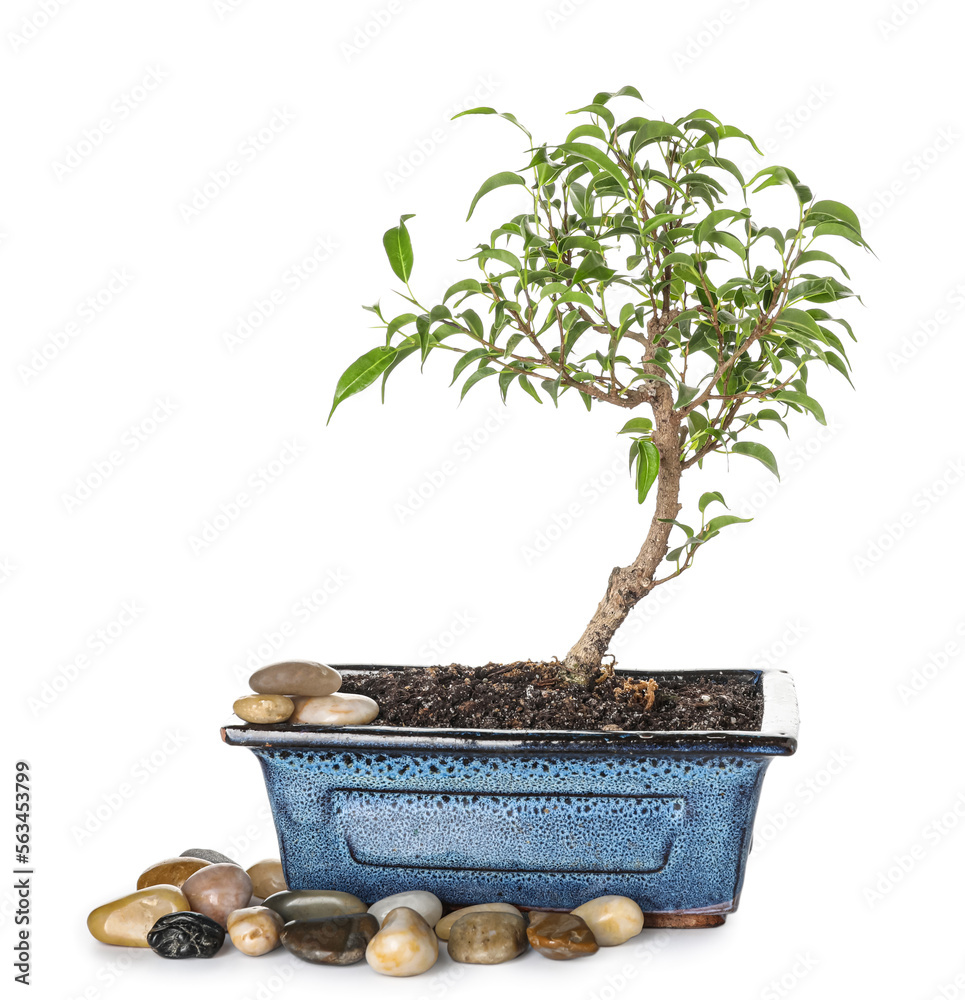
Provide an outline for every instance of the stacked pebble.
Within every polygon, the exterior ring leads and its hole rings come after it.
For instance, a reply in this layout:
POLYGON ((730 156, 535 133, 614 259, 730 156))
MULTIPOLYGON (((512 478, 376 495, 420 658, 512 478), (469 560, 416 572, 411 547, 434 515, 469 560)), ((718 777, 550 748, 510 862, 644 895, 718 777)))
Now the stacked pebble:
POLYGON ((338 693, 342 680, 339 673, 327 665, 310 661, 285 661, 261 668, 250 677, 249 684, 254 693, 241 697, 234 702, 233 711, 241 719, 252 724, 276 724, 281 723, 323 725, 362 725, 370 723, 377 717, 379 709, 375 701, 363 695, 338 693))
POLYGON ((526 914, 507 902, 484 903, 458 909, 443 916, 443 903, 431 892, 415 890, 390 895, 368 906, 353 894, 332 890, 288 890, 279 860, 263 859, 246 870, 224 854, 197 848, 149 866, 138 878, 137 891, 94 909, 87 920, 91 935, 105 944, 150 948, 163 958, 212 958, 228 939, 242 955, 261 956, 281 946, 296 957, 313 964, 346 965, 365 960, 378 974, 404 978, 426 972, 438 961, 440 940, 447 943, 449 958, 458 963, 487 965, 504 963, 531 949, 552 960, 570 960, 625 942, 641 932, 645 918, 637 903, 625 896, 605 895, 588 901, 569 913, 533 910, 526 914))

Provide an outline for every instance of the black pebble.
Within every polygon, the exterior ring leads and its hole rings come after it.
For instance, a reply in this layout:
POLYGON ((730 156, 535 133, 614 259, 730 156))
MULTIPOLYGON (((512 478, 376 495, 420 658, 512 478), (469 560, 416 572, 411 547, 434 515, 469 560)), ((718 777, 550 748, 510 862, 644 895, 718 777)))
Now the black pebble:
POLYGON ((205 849, 190 849, 183 852, 180 856, 195 858, 208 861, 213 864, 225 863, 237 865, 237 862, 221 853, 216 851, 205 849))
POLYGON ((164 958, 176 959, 213 957, 224 943, 225 929, 210 918, 197 912, 183 911, 168 914, 159 918, 147 935, 147 942, 154 952, 164 958))

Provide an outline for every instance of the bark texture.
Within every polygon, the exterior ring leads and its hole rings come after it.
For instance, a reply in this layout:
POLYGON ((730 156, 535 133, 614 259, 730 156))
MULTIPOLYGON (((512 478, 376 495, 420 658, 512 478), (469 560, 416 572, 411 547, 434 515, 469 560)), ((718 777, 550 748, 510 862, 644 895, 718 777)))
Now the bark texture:
POLYGON ((605 594, 580 638, 568 652, 561 669, 561 677, 569 684, 587 688, 600 669, 603 657, 615 633, 635 605, 647 595, 653 587, 657 570, 669 550, 668 539, 673 526, 661 519, 675 519, 681 508, 679 497, 681 469, 679 431, 681 417, 674 412, 671 388, 663 383, 650 383, 655 386, 652 403, 654 426, 651 439, 660 453, 660 464, 656 486, 656 506, 647 535, 635 559, 627 566, 614 568, 611 572, 605 594))

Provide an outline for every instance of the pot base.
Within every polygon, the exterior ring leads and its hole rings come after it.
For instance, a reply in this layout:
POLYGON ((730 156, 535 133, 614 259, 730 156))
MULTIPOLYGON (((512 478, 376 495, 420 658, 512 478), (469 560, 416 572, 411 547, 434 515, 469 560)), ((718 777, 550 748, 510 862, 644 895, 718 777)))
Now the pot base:
POLYGON ((649 928, 710 928, 724 925, 726 918, 726 914, 699 914, 677 913, 645 913, 644 927, 649 928))

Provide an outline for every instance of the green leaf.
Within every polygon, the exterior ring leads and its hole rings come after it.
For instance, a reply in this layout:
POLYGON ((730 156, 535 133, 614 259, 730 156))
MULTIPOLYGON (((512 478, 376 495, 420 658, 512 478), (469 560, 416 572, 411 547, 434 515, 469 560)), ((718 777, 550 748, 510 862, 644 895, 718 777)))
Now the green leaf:
POLYGON ((331 409, 326 423, 330 422, 332 416, 337 406, 346 399, 371 385, 391 364, 396 354, 396 348, 392 347, 380 346, 366 353, 350 365, 338 380, 331 409))
POLYGON ((652 421, 647 418, 633 418, 627 422, 617 434, 636 433, 644 434, 651 431, 653 426, 652 421))
POLYGON ((868 245, 858 231, 854 230, 851 226, 833 222, 823 222, 816 226, 813 231, 813 236, 830 235, 839 236, 844 238, 855 244, 868 248, 868 245))
POLYGON ((604 104, 612 98, 624 96, 630 96, 642 101, 644 100, 638 90, 634 87, 628 85, 615 92, 601 92, 596 94, 593 100, 593 104, 604 104))
POLYGON ((455 283, 448 288, 443 297, 443 302, 447 301, 450 297, 461 292, 472 292, 481 293, 482 289, 481 285, 476 279, 468 278, 455 283))
POLYGON ((513 380, 521 375, 521 372, 511 369, 505 369, 499 373, 498 383, 502 402, 506 403, 507 392, 509 387, 513 380))
POLYGON ((708 522, 703 530, 705 539, 718 532, 724 527, 737 523, 746 523, 752 520, 751 518, 741 518, 735 515, 722 515, 713 518, 708 522))
POLYGON ((487 248, 474 255, 478 259, 482 261, 493 259, 497 260, 511 267, 517 273, 522 270, 522 265, 520 261, 514 254, 507 250, 499 248, 495 249, 487 248))
POLYGON ((488 348, 480 347, 467 352, 459 358, 454 366, 453 375, 450 385, 454 384, 459 376, 468 366, 484 357, 488 356, 490 352, 488 348))
POLYGON ((658 477, 660 458, 658 449, 651 441, 641 438, 636 441, 638 456, 636 478, 638 498, 638 503, 643 504, 650 489, 658 477))
POLYGON ((756 442, 740 441, 732 446, 731 451, 736 454, 745 455, 754 458, 763 464, 780 480, 780 476, 776 460, 772 452, 765 446, 756 442))
POLYGON ((861 230, 859 218, 850 208, 840 202, 829 200, 823 200, 812 203, 809 209, 809 215, 814 214, 826 215, 845 223, 860 234, 861 230))
POLYGON ((526 375, 519 375, 519 384, 525 391, 541 405, 543 402, 539 396, 536 389, 529 380, 526 375))
POLYGON ((681 140, 685 138, 682 132, 675 126, 669 123, 655 120, 650 120, 644 122, 636 132, 630 143, 631 153, 636 153, 639 148, 662 139, 676 138, 681 140))
POLYGON ((612 112, 602 104, 594 103, 571 111, 567 114, 576 114, 584 112, 594 114, 606 121, 608 127, 612 129, 615 123, 615 119, 612 112))
POLYGON ((713 502, 718 502, 727 507, 726 503, 721 493, 717 491, 703 493, 700 498, 698 506, 701 513, 703 513, 709 504, 713 502))
POLYGON ((410 214, 401 216, 399 226, 386 231, 383 237, 383 245, 393 271, 400 280, 407 283, 412 272, 413 256, 410 238, 404 222, 415 216, 410 214))
POLYGON ((587 294, 576 289, 572 289, 559 296, 556 302, 558 303, 575 302, 590 307, 594 307, 593 299, 587 294))
POLYGON ((509 121, 522 130, 532 141, 532 136, 528 129, 519 123, 515 116, 510 113, 501 113, 490 107, 474 107, 455 114, 451 117, 451 121, 464 116, 481 114, 486 115, 496 115, 509 121))
POLYGON ((781 401, 795 404, 812 413, 821 425, 826 425, 826 419, 823 409, 819 403, 809 396, 804 393, 795 391, 785 390, 775 394, 773 398, 781 401))
POLYGON ((625 195, 629 196, 629 192, 627 180, 620 167, 609 158, 606 154, 596 147, 589 144, 575 142, 575 143, 566 142, 556 148, 572 154, 585 161, 590 161, 611 175, 619 184, 625 195))
POLYGON ((475 337, 481 340, 485 339, 485 333, 482 321, 476 312, 471 309, 466 309, 459 315, 465 320, 467 325, 475 337))
POLYGON ((462 387, 460 397, 460 401, 464 398, 470 388, 486 377, 497 374, 497 369, 487 367, 483 367, 472 373, 466 380, 462 387))
POLYGON ((496 173, 485 181, 477 192, 472 201, 467 217, 467 221, 471 216, 479 200, 485 195, 491 191, 503 186, 512 185, 525 185, 525 179, 515 172, 507 171, 496 173))
POLYGON ((800 254, 796 260, 793 268, 796 269, 804 264, 819 260, 833 264, 840 269, 844 276, 850 280, 850 275, 844 267, 830 254, 820 250, 809 250, 800 254))

